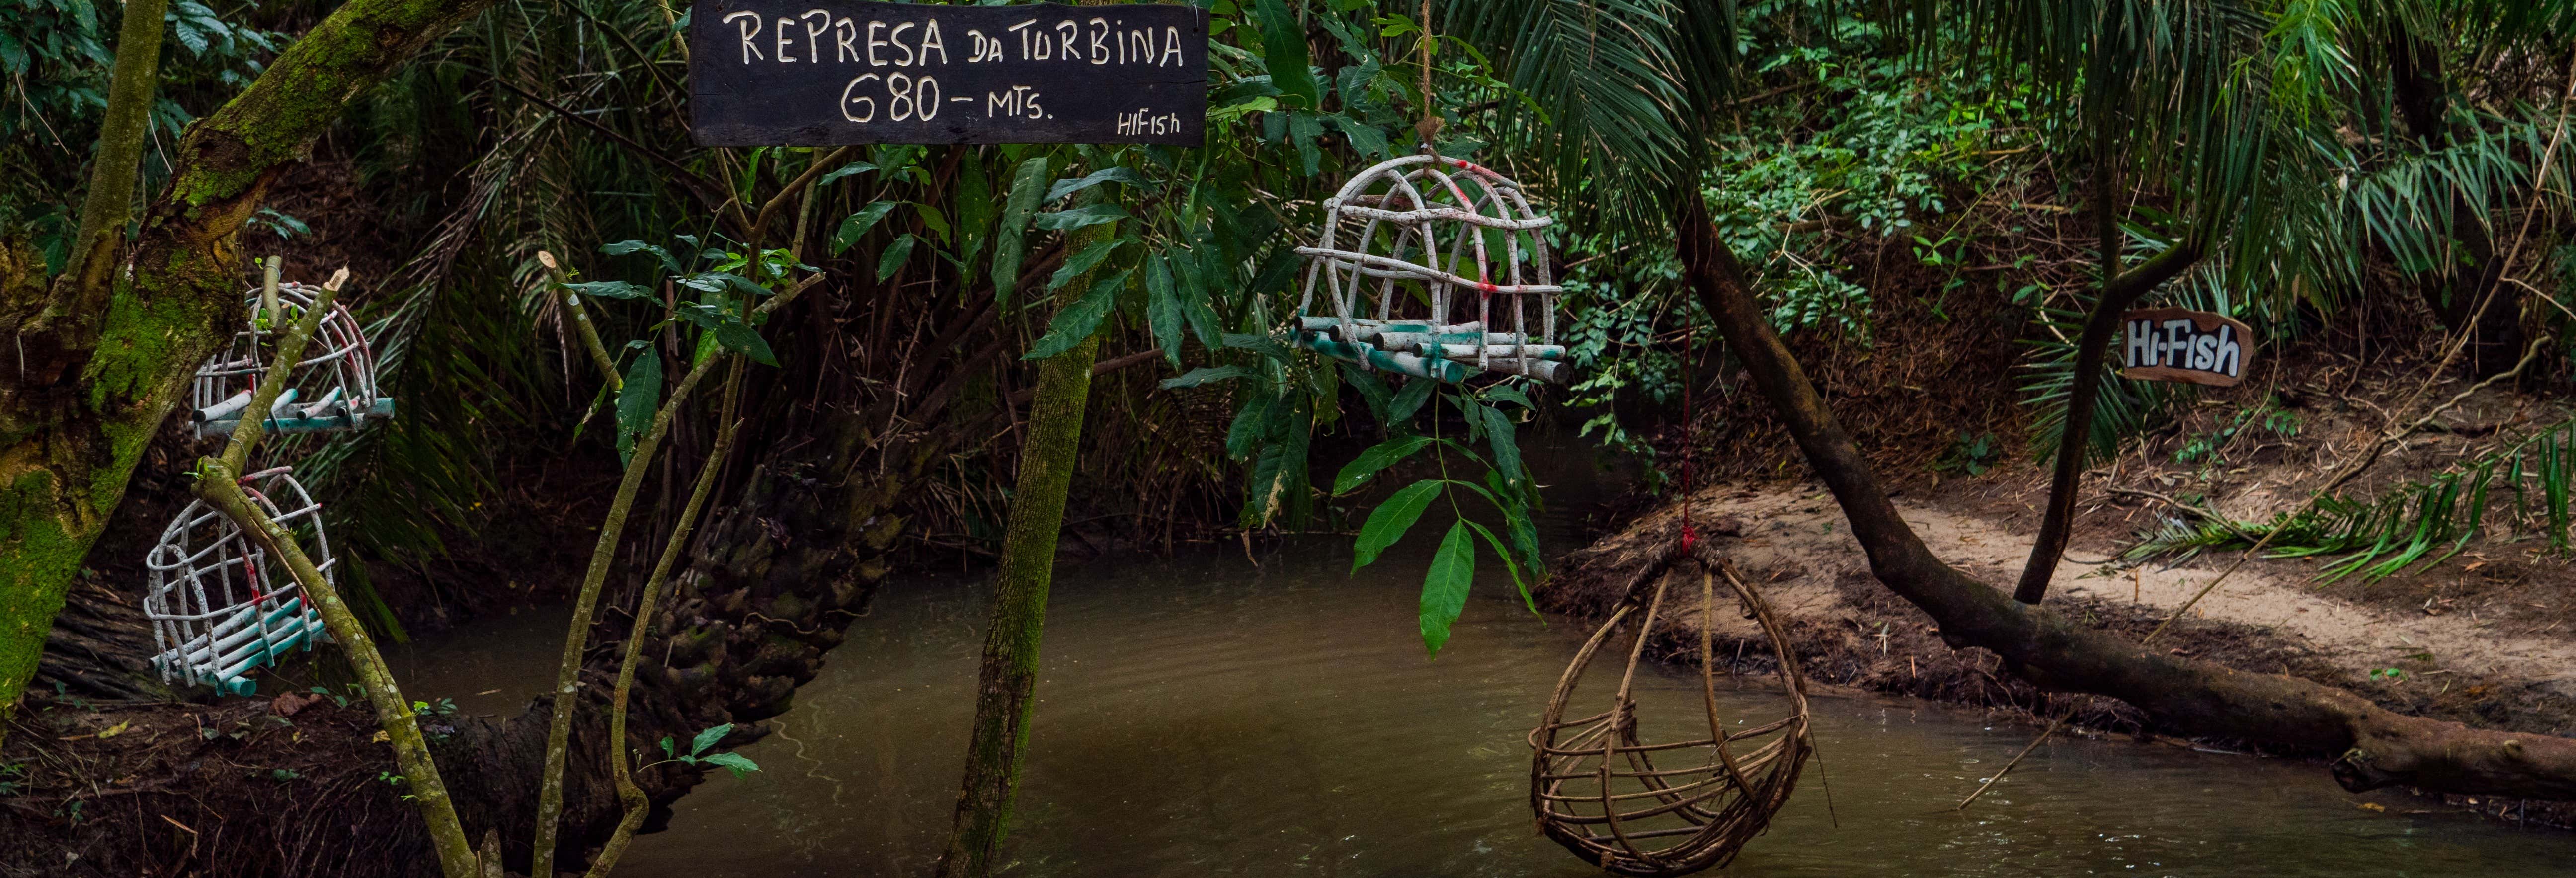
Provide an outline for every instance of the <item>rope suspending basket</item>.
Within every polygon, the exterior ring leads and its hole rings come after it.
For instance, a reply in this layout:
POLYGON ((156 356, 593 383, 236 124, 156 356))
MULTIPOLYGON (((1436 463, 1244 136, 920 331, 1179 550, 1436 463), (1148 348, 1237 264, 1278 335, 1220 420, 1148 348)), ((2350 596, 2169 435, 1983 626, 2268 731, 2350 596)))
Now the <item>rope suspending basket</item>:
MULTIPOLYGON (((169 526, 145 560, 150 579, 143 606, 159 651, 153 661, 165 683, 210 684, 223 694, 249 695, 257 685, 243 676, 252 669, 275 662, 287 650, 330 640, 318 613, 308 605, 292 576, 256 541, 219 511, 200 500, 190 503, 169 526)), ((245 491, 267 516, 289 530, 326 579, 336 584, 335 562, 320 524, 320 507, 284 466, 241 477, 245 491)))
POLYGON ((1541 831, 1576 854, 1614 874, 1669 877, 1725 865, 1767 825, 1791 795, 1804 761, 1813 753, 1804 685, 1785 634, 1766 603, 1703 544, 1696 553, 1680 546, 1639 571, 1618 608, 1579 651, 1558 684, 1540 725, 1527 738, 1533 751, 1531 804, 1541 831), (1636 699, 1654 687, 1639 688, 1639 669, 1657 620, 1680 618, 1695 597, 1699 624, 1696 706, 1705 716, 1705 729, 1657 730, 1674 738, 1649 738, 1636 699), (1723 612, 1740 612, 1771 643, 1779 664, 1784 709, 1777 718, 1728 720, 1721 711, 1712 629, 1723 612), (1629 632, 1625 663, 1614 693, 1589 693, 1584 703, 1607 706, 1600 712, 1568 718, 1588 670, 1623 630, 1629 632))
MULTIPOLYGON (((374 357, 362 328, 346 308, 335 303, 318 325, 309 348, 267 415, 266 430, 272 434, 359 430, 371 420, 392 418, 395 401, 378 395, 374 357)), ((198 371, 193 386, 193 419, 199 437, 230 436, 252 398, 255 384, 269 371, 270 357, 280 333, 309 308, 319 290, 296 283, 278 286, 276 308, 263 307, 260 287, 249 291, 250 323, 198 371)))
POLYGON ((1572 378, 1564 349, 1554 343, 1556 293, 1544 231, 1554 220, 1532 210, 1516 182, 1478 164, 1427 153, 1394 158, 1359 173, 1323 204, 1327 215, 1317 246, 1297 248, 1310 262, 1298 311, 1298 344, 1362 367, 1455 383, 1478 371, 1522 375, 1560 385, 1572 378))

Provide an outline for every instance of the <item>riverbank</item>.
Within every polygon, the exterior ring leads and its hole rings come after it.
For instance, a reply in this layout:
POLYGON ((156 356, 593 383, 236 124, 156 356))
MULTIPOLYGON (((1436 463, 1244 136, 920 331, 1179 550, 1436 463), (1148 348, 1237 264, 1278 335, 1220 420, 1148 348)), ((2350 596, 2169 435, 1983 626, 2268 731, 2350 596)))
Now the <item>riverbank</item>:
MULTIPOLYGON (((2505 544, 2461 556, 2440 570, 2380 583, 2365 596, 2360 586, 2318 587, 2314 562, 2258 560, 2245 565, 2158 640, 2172 652, 2248 671, 2286 674, 2357 691, 2392 710, 2500 729, 2564 735, 2576 727, 2576 640, 2553 617, 2568 593, 2559 568, 2526 544, 2505 544), (2484 556, 2514 555, 2522 580, 2510 587, 2482 589, 2471 603, 2436 596, 2411 611, 2384 597, 2400 588, 2427 590, 2498 564, 2484 556)), ((1993 709, 2020 716, 2035 726, 2065 711, 2085 733, 2159 740, 2163 732, 2141 711, 2107 698, 2045 694, 2006 671, 2000 658, 1982 649, 1951 649, 1926 614, 1878 586, 1831 496, 1812 483, 1736 484, 1705 487, 1690 498, 1690 516, 1783 616, 1808 677, 1815 682, 1993 709)), ((2053 581, 2050 605, 2097 628, 2138 639, 2176 611, 2232 561, 2233 553, 2208 554, 2184 563, 2095 563, 2123 547, 2111 528, 2086 530, 2053 581)), ((2000 511, 2036 473, 2005 471, 1988 481, 1960 480, 1896 498, 1903 516, 1942 559, 1986 582, 2013 582, 2029 548, 2029 521, 2000 511)), ((1678 535, 1683 506, 1672 502, 1636 517, 1568 557, 1538 598, 1544 608, 1599 619, 1620 599, 1614 585, 1678 535)), ((1742 671, 1770 671, 1773 664, 1751 623, 1721 612, 1714 632, 1742 671)), ((2517 819, 2576 825, 2576 806, 2453 796, 2451 801, 2517 819)), ((1656 640, 1668 659, 1687 662, 1696 650, 1699 617, 1683 613, 1656 640)), ((2198 745, 2238 751, 2239 741, 2199 741, 2198 745)), ((2331 754, 2283 753, 2296 759, 2331 754)))

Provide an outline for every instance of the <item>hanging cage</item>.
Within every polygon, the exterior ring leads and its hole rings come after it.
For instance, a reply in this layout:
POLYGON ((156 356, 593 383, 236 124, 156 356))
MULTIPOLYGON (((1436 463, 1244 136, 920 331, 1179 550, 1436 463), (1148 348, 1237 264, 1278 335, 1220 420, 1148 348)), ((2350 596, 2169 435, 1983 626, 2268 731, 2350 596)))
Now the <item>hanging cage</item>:
POLYGON ((1580 650, 1560 681, 1540 723, 1527 739, 1533 750, 1531 802, 1539 827, 1549 837, 1606 871, 1624 875, 1673 876, 1726 865, 1747 842, 1764 831, 1793 791, 1800 769, 1812 752, 1804 684, 1783 631, 1763 599, 1702 544, 1697 553, 1678 548, 1638 572, 1620 606, 1580 650), (1690 705, 1662 704, 1656 715, 1705 712, 1705 732, 1694 728, 1679 740, 1652 740, 1645 733, 1637 699, 1672 697, 1638 685, 1640 664, 1657 620, 1681 616, 1691 598, 1697 598, 1699 671, 1694 693, 1679 694, 1690 705), (1731 726, 1722 714, 1712 632, 1726 611, 1738 611, 1768 639, 1777 657, 1786 710, 1775 719, 1738 718, 1731 726), (1624 669, 1604 711, 1570 719, 1566 716, 1589 667, 1624 628, 1630 632, 1624 669))
MULTIPOLYGON (((378 395, 375 357, 359 324, 346 308, 335 303, 318 325, 302 359, 290 375, 288 388, 281 392, 267 414, 266 430, 273 434, 357 430, 372 420, 392 418, 395 401, 378 395)), ((251 314, 247 326, 197 372, 193 388, 193 419, 199 437, 230 435, 252 400, 254 385, 266 375, 277 343, 286 327, 306 313, 320 289, 299 284, 283 284, 278 287, 278 315, 266 314, 259 287, 247 293, 251 314)))
MULTIPOLYGON (((330 641, 319 614, 309 606, 291 573, 228 517, 199 499, 188 505, 166 529, 145 560, 150 579, 143 610, 154 631, 156 654, 153 661, 165 683, 212 685, 224 694, 247 695, 256 691, 256 683, 244 677, 251 670, 276 662, 289 648, 311 649, 315 640, 330 641)), ((267 517, 289 530, 326 581, 336 583, 335 562, 321 524, 320 507, 283 466, 241 477, 245 492, 267 517)))
POLYGON ((1553 220, 1532 210, 1517 183, 1475 163, 1426 153, 1396 158, 1360 172, 1324 203, 1326 218, 1317 246, 1297 248, 1310 262, 1298 311, 1297 339, 1301 346, 1369 368, 1458 383, 1477 371, 1516 374, 1561 385, 1572 378, 1564 349, 1554 343, 1556 293, 1544 230, 1553 220))

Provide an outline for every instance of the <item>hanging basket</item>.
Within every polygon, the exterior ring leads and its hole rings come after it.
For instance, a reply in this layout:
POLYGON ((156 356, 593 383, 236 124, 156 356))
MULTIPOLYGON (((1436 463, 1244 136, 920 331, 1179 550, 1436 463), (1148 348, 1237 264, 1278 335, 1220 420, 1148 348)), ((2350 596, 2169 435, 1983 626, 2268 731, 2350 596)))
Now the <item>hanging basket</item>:
MULTIPOLYGON (((200 500, 189 504, 164 532, 145 560, 150 579, 143 608, 156 636, 154 664, 167 684, 210 684, 224 694, 249 695, 257 688, 244 674, 274 662, 290 648, 310 649, 315 640, 330 640, 319 616, 308 604, 290 572, 222 513, 200 500)), ((328 581, 336 582, 332 553, 320 521, 320 507, 283 466, 241 477, 246 494, 267 516, 296 534, 298 545, 328 581)))
POLYGON ((1455 383, 1478 371, 1521 375, 1561 385, 1572 378, 1564 349, 1554 341, 1556 294, 1544 231, 1554 220, 1532 211, 1518 184, 1491 170, 1462 160, 1422 154, 1395 158, 1361 172, 1324 203, 1326 218, 1317 246, 1297 248, 1310 262, 1298 313, 1297 340, 1304 347, 1366 367, 1455 383))
MULTIPOLYGON (((392 418, 395 401, 379 396, 375 376, 375 360, 363 330, 346 308, 335 303, 318 325, 304 357, 290 375, 290 383, 268 412, 266 430, 272 434, 357 430, 371 420, 392 418)), ((199 437, 230 435, 251 401, 255 383, 265 377, 284 327, 301 318, 320 289, 298 284, 282 284, 278 291, 282 316, 270 315, 263 328, 259 288, 248 292, 250 323, 198 371, 193 386, 193 419, 199 437)))
POLYGON ((1785 635, 1765 602, 1703 545, 1696 554, 1677 549, 1639 573, 1622 604, 1582 648, 1561 679, 1539 726, 1528 737, 1534 751, 1530 801, 1542 832, 1606 871, 1624 875, 1673 876, 1725 865, 1760 832, 1790 797, 1803 763, 1812 752, 1804 685, 1785 635), (1649 738, 1639 719, 1636 684, 1646 643, 1656 623, 1694 604, 1701 615, 1699 700, 1706 713, 1705 729, 1661 730, 1664 739, 1649 738), (1778 657, 1786 711, 1781 717, 1732 725, 1721 715, 1710 627, 1719 612, 1737 611, 1757 623, 1778 657), (1623 629, 1630 631, 1626 662, 1615 691, 1587 696, 1596 705, 1607 694, 1607 710, 1571 719, 1566 716, 1588 668, 1623 629))

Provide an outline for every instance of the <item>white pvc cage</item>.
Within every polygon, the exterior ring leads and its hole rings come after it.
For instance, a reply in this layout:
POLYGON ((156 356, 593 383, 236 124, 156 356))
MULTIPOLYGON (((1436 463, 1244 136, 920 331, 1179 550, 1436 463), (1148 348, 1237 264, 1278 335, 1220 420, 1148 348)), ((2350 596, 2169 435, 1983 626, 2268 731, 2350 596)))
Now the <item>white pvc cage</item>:
POLYGON ((1475 371, 1517 374, 1552 383, 1566 383, 1571 377, 1564 348, 1555 344, 1557 294, 1544 231, 1554 220, 1531 209, 1518 183, 1475 163, 1426 153, 1391 159, 1360 172, 1324 203, 1326 219, 1316 246, 1297 248, 1310 262, 1299 307, 1298 342, 1304 347, 1367 367, 1456 383, 1475 371))
MULTIPOLYGON (((394 400, 380 396, 375 374, 376 360, 362 328, 346 308, 335 303, 318 325, 304 357, 290 374, 289 384, 268 411, 266 429, 272 434, 356 430, 373 420, 393 417, 394 400)), ((258 287, 248 292, 249 322, 197 372, 192 391, 193 420, 199 436, 229 436, 251 402, 257 382, 265 378, 286 328, 306 314, 321 289, 299 284, 281 284, 278 291, 280 315, 265 314, 258 287)))
MULTIPOLYGON (((208 684, 225 694, 246 695, 257 691, 247 672, 276 662, 288 649, 310 649, 315 641, 330 641, 324 625, 281 560, 275 558, 224 514, 200 500, 190 503, 168 527, 145 560, 150 580, 143 607, 154 633, 157 653, 153 661, 165 683, 208 684)), ((327 581, 336 584, 335 561, 321 523, 320 507, 284 467, 243 476, 244 493, 271 519, 287 529, 327 581)))

